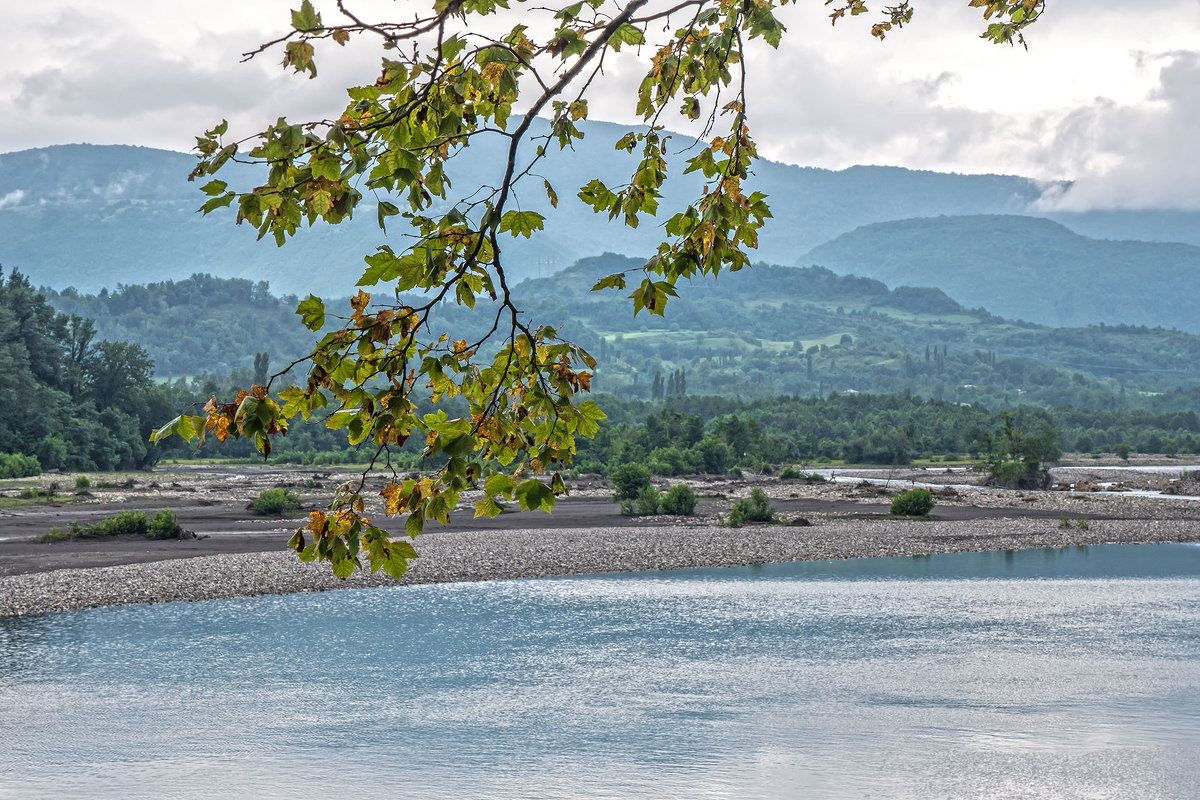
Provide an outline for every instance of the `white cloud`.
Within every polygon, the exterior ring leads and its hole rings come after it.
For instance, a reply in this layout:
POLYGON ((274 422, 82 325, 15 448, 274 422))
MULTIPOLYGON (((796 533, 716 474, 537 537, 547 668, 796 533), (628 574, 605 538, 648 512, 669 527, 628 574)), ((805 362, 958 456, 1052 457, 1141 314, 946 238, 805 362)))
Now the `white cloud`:
POLYGON ((4 196, 0 196, 0 209, 6 208, 6 206, 19 204, 25 196, 25 191, 18 189, 8 193, 4 196))
POLYGON ((1089 106, 1075 110, 1064 119, 1047 150, 1076 178, 1068 190, 1047 200, 1046 206, 1062 210, 1084 210, 1094 208, 1136 208, 1159 207, 1200 208, 1200 161, 1192 149, 1200 137, 1200 52, 1177 52, 1156 60, 1167 62, 1160 69, 1160 82, 1149 103, 1133 106, 1100 99, 1089 106))
MULTIPOLYGON (((1196 137, 1196 41, 1200 41, 1200 0, 1164 0, 1132 10, 1127 0, 1056 0, 1030 35, 1030 51, 991 45, 977 38, 985 22, 967 3, 919 0, 913 25, 877 43, 858 18, 830 27, 825 5, 810 0, 781 9, 790 30, 778 52, 756 42, 751 56, 750 113, 762 155, 792 163, 840 168, 863 162, 955 171, 1019 173, 1046 180, 1073 178, 1076 186, 1060 202, 1089 205, 1192 205, 1198 193, 1195 168, 1172 157, 1196 137)), ((67 142, 128 143, 188 150, 196 134, 223 117, 241 134, 251 132, 278 116, 301 119, 335 116, 344 101, 343 86, 374 79, 379 53, 373 46, 319 49, 320 79, 310 81, 282 72, 275 52, 241 64, 241 54, 277 34, 287 24, 286 5, 264 0, 210 0, 199 17, 194 6, 150 0, 123 0, 98 14, 76 0, 45 0, 6 9, 6 27, 0 34, 0 152, 67 142)), ((593 118, 634 121, 632 96, 652 48, 646 47, 639 58, 626 51, 606 61, 606 81, 591 98, 593 118)), ((386 17, 414 6, 377 0, 354 0, 386 17)), ((686 128, 681 117, 663 119, 670 128, 686 128)), ((316 0, 327 16, 337 13, 327 0, 316 0)))

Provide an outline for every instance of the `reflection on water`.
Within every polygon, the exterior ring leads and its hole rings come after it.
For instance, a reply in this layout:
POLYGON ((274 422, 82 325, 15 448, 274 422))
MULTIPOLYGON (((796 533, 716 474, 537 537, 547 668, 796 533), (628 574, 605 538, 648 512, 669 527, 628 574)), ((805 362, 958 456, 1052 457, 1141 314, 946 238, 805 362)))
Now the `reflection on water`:
POLYGON ((1200 546, 1161 545, 954 555, 551 580, 462 584, 98 610, 0 622, 0 797, 632 797, 985 797, 1194 798, 1200 796, 1200 546))

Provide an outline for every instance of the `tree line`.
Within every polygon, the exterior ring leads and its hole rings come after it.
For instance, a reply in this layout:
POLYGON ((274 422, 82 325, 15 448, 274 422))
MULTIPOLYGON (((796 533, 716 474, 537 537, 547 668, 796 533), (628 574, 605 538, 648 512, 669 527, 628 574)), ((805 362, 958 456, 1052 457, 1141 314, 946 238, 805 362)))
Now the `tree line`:
POLYGON ((1088 453, 1134 451, 1174 454, 1200 454, 1200 416, 1192 411, 1145 412, 1132 410, 1103 412, 1067 407, 1048 409, 1025 406, 997 409, 901 395, 836 394, 825 397, 782 396, 749 402, 718 396, 695 396, 656 403, 605 397, 596 400, 608 415, 594 439, 580 441, 576 466, 579 471, 606 474, 624 463, 645 463, 654 474, 722 473, 734 469, 762 469, 764 465, 833 462, 888 465, 909 464, 915 459, 1015 459, 1014 431, 1025 431, 1025 442, 1036 444, 1039 458, 1059 450, 1088 453))

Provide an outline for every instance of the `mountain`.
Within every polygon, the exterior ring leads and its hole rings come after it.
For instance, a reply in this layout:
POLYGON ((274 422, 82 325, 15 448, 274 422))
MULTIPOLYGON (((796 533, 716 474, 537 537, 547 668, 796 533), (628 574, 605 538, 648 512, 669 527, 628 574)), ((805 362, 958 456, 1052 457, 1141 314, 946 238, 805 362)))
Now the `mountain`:
POLYGON ((891 286, 935 286, 969 307, 982 307, 995 314, 1053 326, 1079 326, 1098 322, 1170 327, 1200 333, 1200 247, 1185 244, 1100 240, 1083 237, 1052 221, 1020 216, 949 216, 878 223, 858 228, 808 252, 799 262, 823 265, 838 273, 875 278, 891 286))
MULTIPOLYGON (((392 223, 386 236, 375 225, 374 197, 365 199, 354 219, 335 228, 322 225, 302 231, 282 249, 256 238, 252 228, 234 226, 232 210, 203 217, 195 213, 203 198, 195 184, 185 181, 194 159, 185 154, 139 147, 74 145, 0 154, 0 265, 22 269, 36 284, 94 292, 104 287, 184 279, 196 272, 268 282, 277 293, 345 294, 362 272, 362 257, 383 242, 403 246, 403 223, 392 223)), ((797 256, 835 237, 868 224, 909 217, 948 214, 1035 214, 1044 186, 1016 176, 943 174, 885 167, 857 167, 834 171, 759 161, 750 185, 769 195, 775 217, 764 232, 756 258, 775 263, 795 263, 797 256)), ((612 148, 626 127, 592 121, 574 153, 556 154, 545 170, 563 201, 553 210, 536 180, 515 197, 520 206, 547 215, 545 235, 505 242, 511 273, 516 278, 549 275, 586 256, 607 250, 638 257, 651 252, 663 231, 648 220, 635 231, 599 217, 573 198, 576 188, 597 175, 614 185, 629 177, 636 158, 612 148)), ((1062 223, 1101 236, 1178 239, 1200 245, 1200 213, 1169 211, 1114 211, 1101 214, 1054 215, 1062 223)), ((466 194, 496 171, 502 140, 485 138, 453 160, 449 170, 456 189, 466 194)), ((696 197, 700 184, 695 174, 672 179, 661 207, 664 217, 696 197)), ((223 177, 236 187, 252 187, 261 173, 251 166, 232 165, 223 177)), ((676 134, 669 145, 673 164, 679 166, 690 139, 676 134)))

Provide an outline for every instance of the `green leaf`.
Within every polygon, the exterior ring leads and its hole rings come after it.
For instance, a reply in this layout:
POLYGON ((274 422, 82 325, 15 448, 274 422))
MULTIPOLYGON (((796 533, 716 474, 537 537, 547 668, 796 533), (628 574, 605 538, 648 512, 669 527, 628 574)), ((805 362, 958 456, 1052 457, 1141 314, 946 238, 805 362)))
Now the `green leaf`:
POLYGON ((500 233, 510 232, 514 237, 520 235, 530 239, 532 232, 543 229, 544 217, 535 211, 508 211, 503 215, 498 229, 500 233))
POLYGON ((323 178, 332 181, 339 181, 342 167, 340 162, 335 158, 331 158, 325 157, 312 160, 309 165, 313 175, 316 178, 323 178))
POLYGON ((383 564, 383 568, 386 573, 398 581, 404 575, 408 567, 407 561, 402 556, 394 555, 383 564))
POLYGON ((422 531, 424 523, 424 515, 419 511, 414 511, 407 519, 405 527, 406 532, 411 538, 415 538, 422 531))
POLYGON ((486 477, 485 484, 485 492, 490 496, 494 496, 498 495, 509 496, 515 486, 515 481, 509 475, 502 473, 495 473, 486 477))
POLYGON ((356 559, 350 558, 341 559, 333 561, 331 565, 333 573, 339 578, 343 580, 347 578, 360 566, 356 559))
POLYGON ((200 207, 199 211, 205 215, 218 208, 227 207, 232 203, 236 196, 234 192, 229 192, 223 195, 209 199, 200 207))
POLYGON ((550 511, 554 504, 554 494, 550 487, 535 479, 530 479, 516 486, 516 497, 522 509, 527 510, 535 510, 540 508, 550 511))
POLYGON ((312 32, 319 31, 322 27, 320 14, 316 12, 310 0, 303 0, 300 10, 292 10, 291 15, 292 25, 295 30, 303 32, 312 32))
POLYGON ((206 418, 202 416, 180 415, 152 433, 148 441, 156 442, 173 434, 177 434, 186 441, 190 441, 198 436, 202 436, 205 429, 206 418))
POLYGON ((595 283, 590 291, 597 291, 611 288, 618 289, 622 289, 626 288, 626 277, 619 273, 606 276, 595 283))
POLYGON ((629 45, 639 45, 644 43, 645 39, 642 31, 630 23, 622 23, 610 36, 608 40, 608 45, 615 51, 619 51, 622 44, 629 45))
POLYGON ((312 331, 317 331, 323 327, 325 322, 325 307, 323 301, 311 293, 307 298, 300 302, 295 313, 301 316, 303 324, 312 331))
POLYGON ((487 516, 485 517, 493 518, 499 515, 503 509, 492 497, 486 496, 476 502, 474 509, 474 517, 487 516))

